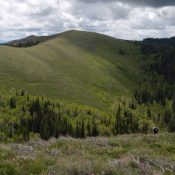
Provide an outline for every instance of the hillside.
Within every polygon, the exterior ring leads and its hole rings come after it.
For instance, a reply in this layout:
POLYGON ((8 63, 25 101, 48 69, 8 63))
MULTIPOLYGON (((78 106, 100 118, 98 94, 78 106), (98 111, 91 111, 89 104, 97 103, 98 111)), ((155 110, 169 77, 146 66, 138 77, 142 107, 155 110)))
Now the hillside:
POLYGON ((0 68, 1 72, 0 77, 0 82, 1 86, 9 88, 13 87, 19 89, 23 89, 35 95, 43 95, 56 98, 65 99, 67 100, 101 108, 109 106, 115 97, 122 95, 129 96, 132 94, 133 89, 133 85, 132 81, 134 78, 138 68, 138 60, 140 56, 140 47, 132 42, 115 39, 101 34, 76 31, 69 31, 58 35, 55 35, 35 46, 26 48, 17 48, 4 46, 0 46, 0 68))

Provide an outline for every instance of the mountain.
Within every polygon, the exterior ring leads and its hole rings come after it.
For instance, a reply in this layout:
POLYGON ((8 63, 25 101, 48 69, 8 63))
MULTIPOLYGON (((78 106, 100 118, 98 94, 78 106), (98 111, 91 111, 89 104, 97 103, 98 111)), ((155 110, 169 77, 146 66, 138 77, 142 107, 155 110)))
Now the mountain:
POLYGON ((10 42, 11 43, 26 42, 30 40, 39 41, 39 44, 32 47, 22 48, 4 46, 0 46, 0 68, 1 72, 0 77, 0 85, 9 88, 14 87, 20 89, 24 89, 35 95, 44 95, 57 98, 64 99, 82 104, 93 106, 100 108, 108 107, 116 97, 121 95, 130 96, 132 95, 134 86, 133 82, 138 71, 139 61, 141 54, 139 45, 133 42, 120 40, 107 36, 95 33, 78 31, 70 31, 59 34, 45 37, 31 36, 23 39, 10 42))
POLYGON ((7 43, 8 46, 19 47, 25 47, 29 45, 26 44, 31 44, 30 46, 32 46, 48 40, 53 39, 59 36, 61 34, 54 34, 56 35, 46 36, 38 36, 32 35, 24 38, 11 41, 7 43))
POLYGON ((31 40, 35 40, 33 41, 38 40, 39 40, 40 37, 34 35, 30 35, 32 36, 29 36, 25 38, 20 39, 11 41, 8 43, 13 43, 22 42, 26 42, 31 40))

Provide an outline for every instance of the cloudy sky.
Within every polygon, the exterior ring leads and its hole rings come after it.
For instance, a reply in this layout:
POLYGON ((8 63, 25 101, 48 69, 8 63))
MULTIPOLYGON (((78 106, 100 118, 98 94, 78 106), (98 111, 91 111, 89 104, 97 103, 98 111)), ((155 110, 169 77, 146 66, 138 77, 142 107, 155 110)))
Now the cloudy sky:
POLYGON ((23 37, 30 35, 48 35, 61 32, 72 29, 91 31, 102 33, 118 38, 139 40, 148 37, 166 37, 175 36, 175 0, 0 0, 0 40, 10 40, 23 37))

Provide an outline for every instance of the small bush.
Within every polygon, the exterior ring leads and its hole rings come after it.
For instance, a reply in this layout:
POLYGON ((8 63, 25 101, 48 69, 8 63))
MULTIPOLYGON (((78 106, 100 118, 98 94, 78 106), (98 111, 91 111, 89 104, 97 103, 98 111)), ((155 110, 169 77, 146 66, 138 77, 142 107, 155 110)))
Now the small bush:
POLYGON ((8 151, 4 150, 0 150, 0 161, 6 160, 10 155, 8 151))
POLYGON ((15 167, 10 164, 0 163, 0 175, 19 175, 18 171, 14 168, 15 167))
POLYGON ((116 148, 114 149, 113 149, 109 151, 108 152, 109 155, 114 158, 119 158, 126 153, 127 153, 128 149, 124 148, 116 148))
POLYGON ((139 167, 137 163, 135 161, 131 161, 130 164, 130 165, 133 169, 137 169, 139 167))
POLYGON ((112 135, 110 128, 106 127, 103 127, 101 131, 101 134, 99 135, 109 137, 112 135))
POLYGON ((23 174, 30 175, 35 175, 40 174, 44 171, 46 167, 44 163, 40 161, 28 161, 30 162, 27 161, 24 166, 23 169, 23 174))
POLYGON ((161 152, 164 154, 175 154, 175 146, 171 145, 165 145, 161 148, 161 152))
POLYGON ((109 140, 109 145, 112 147, 120 147, 120 146, 119 142, 113 139, 111 140, 109 140))

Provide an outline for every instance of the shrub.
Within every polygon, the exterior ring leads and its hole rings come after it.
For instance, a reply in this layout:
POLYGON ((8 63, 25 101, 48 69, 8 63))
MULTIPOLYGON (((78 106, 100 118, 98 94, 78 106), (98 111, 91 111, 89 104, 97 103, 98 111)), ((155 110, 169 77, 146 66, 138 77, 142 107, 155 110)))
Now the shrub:
POLYGON ((15 167, 10 164, 0 163, 0 174, 3 175, 19 175, 18 171, 14 168, 15 167))
POLYGON ((115 148, 113 149, 108 151, 108 153, 111 157, 116 158, 120 158, 123 154, 127 153, 128 149, 124 148, 115 148))
POLYGON ((44 171, 46 167, 44 163, 41 161, 29 161, 25 162, 25 164, 23 168, 24 173, 22 174, 33 175, 40 174, 44 171))
POLYGON ((9 156, 11 154, 5 150, 1 150, 0 148, 0 161, 6 160, 9 156))
POLYGON ((110 128, 108 127, 103 127, 101 130, 100 135, 103 136, 110 137, 112 133, 111 132, 110 128))

